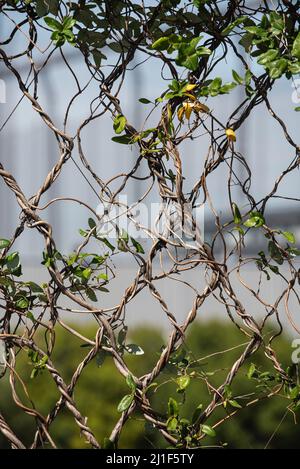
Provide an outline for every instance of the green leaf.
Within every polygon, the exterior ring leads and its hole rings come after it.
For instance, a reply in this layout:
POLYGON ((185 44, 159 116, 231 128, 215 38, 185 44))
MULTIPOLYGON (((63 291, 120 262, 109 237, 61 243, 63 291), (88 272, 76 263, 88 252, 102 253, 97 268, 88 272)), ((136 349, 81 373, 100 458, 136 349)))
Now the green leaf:
MULTIPOLYGON (((105 350, 101 350, 97 353, 96 358, 96 363, 99 368, 102 366, 105 360, 109 354, 105 350)), ((89 344, 85 344, 83 345, 87 345, 89 344)))
POLYGON ((260 55, 258 59, 258 63, 261 65, 265 65, 269 63, 274 61, 278 56, 279 54, 279 50, 273 49, 271 49, 266 52, 260 55))
POLYGON ((258 36, 264 36, 266 34, 263 28, 261 28, 257 26, 244 26, 244 29, 250 33, 255 35, 258 36))
POLYGON ((132 243, 135 248, 137 253, 139 253, 144 254, 145 252, 143 248, 139 242, 137 241, 132 237, 130 238, 132 243))
POLYGON ((127 145, 132 143, 132 136, 127 135, 123 135, 121 136, 113 137, 112 140, 113 141, 116 143, 123 144, 127 145))
POLYGON ((275 243, 276 242, 270 241, 268 245, 268 247, 269 253, 272 259, 280 265, 284 264, 283 263, 283 257, 280 251, 280 250, 275 243))
POLYGON ((95 48, 92 52, 93 57, 95 64, 96 67, 99 68, 100 68, 102 60, 107 58, 102 52, 96 49, 95 48))
POLYGON ((228 399, 228 402, 232 407, 240 409, 243 407, 235 400, 233 399, 230 399, 229 401, 228 399))
POLYGON ((244 48, 247 53, 249 53, 253 45, 253 38, 254 38, 253 34, 249 33, 245 33, 239 42, 240 45, 244 48))
POLYGON ((252 74, 250 70, 248 69, 245 74, 245 83, 248 87, 250 85, 252 77, 252 74))
POLYGON ((46 355, 44 355, 41 359, 38 364, 39 367, 44 367, 45 365, 48 361, 48 356, 46 355))
POLYGON ((239 233, 243 236, 245 235, 245 231, 239 226, 237 226, 233 228, 233 231, 237 231, 239 233))
POLYGON ((130 407, 134 400, 134 395, 132 394, 127 394, 129 395, 125 395, 120 402, 117 408, 118 412, 124 412, 130 407))
POLYGON ((161 37, 152 44, 152 49, 161 51, 166 50, 167 50, 170 44, 169 38, 167 37, 161 37))
POLYGON ((92 269, 91 268, 87 268, 82 271, 82 276, 85 280, 89 280, 89 277, 90 279, 92 273, 92 269))
POLYGON ((178 419, 176 417, 172 417, 168 419, 167 424, 167 429, 170 431, 174 431, 177 429, 178 423, 178 419))
MULTIPOLYGON (((205 14, 205 11, 202 7, 206 4, 209 3, 211 3, 211 0, 193 0, 192 2, 194 6, 196 6, 199 10, 201 7, 201 9, 205 14)), ((173 2, 175 1, 175 5, 176 4, 178 5, 180 2, 181 4, 180 0, 174 0, 173 1, 173 2)), ((172 0, 170 1, 172 4, 172 0)), ((206 15, 205 16, 206 18, 206 15)))
POLYGON ((176 64, 180 66, 188 68, 190 70, 194 71, 198 68, 199 56, 206 55, 211 52, 207 48, 200 47, 196 50, 197 45, 201 37, 196 37, 189 41, 185 41, 180 44, 178 48, 178 55, 176 59, 176 64))
POLYGON ((195 424, 200 416, 202 412, 203 404, 199 404, 195 410, 192 417, 192 424, 195 424))
MULTIPOLYGON (((47 6, 45 5, 43 0, 40 0, 36 2, 36 12, 39 17, 42 17, 48 14, 49 12, 49 10, 47 6)), ((57 11, 56 13, 53 14, 57 14, 57 11)))
POLYGON ((35 319, 33 313, 29 311, 28 311, 26 315, 26 317, 32 321, 34 323, 35 323, 35 319))
POLYGON ((9 247, 10 243, 10 241, 5 239, 0 239, 0 249, 4 249, 8 247, 9 247))
POLYGON ((187 57, 185 60, 178 62, 178 65, 180 65, 192 71, 194 71, 197 69, 199 60, 198 57, 197 53, 196 53, 187 57))
POLYGON ((267 67, 269 71, 269 74, 272 79, 277 79, 281 77, 286 70, 288 65, 288 61, 286 59, 282 58, 281 59, 275 60, 275 61, 268 64, 267 67))
POLYGON ((126 126, 127 121, 125 116, 122 115, 118 115, 114 120, 114 122, 113 127, 116 134, 121 134, 124 130, 126 126))
POLYGON ((38 361, 38 352, 36 351, 34 351, 30 349, 29 351, 28 349, 28 356, 30 359, 32 363, 37 363, 38 361))
POLYGON ((88 233, 84 230, 82 229, 80 229, 78 230, 81 236, 86 237, 87 237, 88 233))
POLYGON ((289 247, 287 250, 290 255, 290 257, 295 257, 300 255, 300 250, 298 249, 293 247, 289 247))
POLYGON ((190 377, 186 375, 184 376, 182 376, 178 377, 176 381, 180 390, 184 390, 189 386, 190 382, 190 377))
POLYGON ((124 48, 121 43, 117 42, 111 42, 113 43, 109 43, 108 45, 111 50, 117 53, 121 53, 124 49, 124 48))
POLYGON ((89 218, 88 220, 88 224, 91 230, 92 229, 93 229, 97 226, 95 221, 93 220, 95 219, 89 218))
POLYGON ((126 230, 122 229, 120 234, 119 239, 123 240, 123 242, 124 240, 127 244, 129 240, 129 236, 126 230))
POLYGON ((285 25, 282 15, 275 11, 271 11, 270 16, 271 30, 274 35, 279 35, 283 32, 285 25))
POLYGON ((232 396, 232 391, 230 385, 228 385, 228 384, 224 386, 224 396, 226 399, 230 399, 232 396))
POLYGON ((62 31, 63 29, 63 25, 53 18, 47 17, 43 19, 47 25, 51 29, 54 31, 62 31))
POLYGON ((139 356, 144 354, 144 351, 139 345, 135 344, 127 344, 125 347, 126 351, 130 354, 139 356))
POLYGON ((37 376, 39 372, 38 368, 33 368, 33 369, 30 375, 30 378, 33 379, 37 376))
POLYGON ((210 91, 219 91, 219 90, 222 85, 222 79, 220 77, 216 77, 211 83, 209 87, 210 91))
POLYGON ((294 111, 299 112, 300 110, 300 106, 293 109, 296 110, 294 111))
POLYGON ((179 407, 177 401, 174 399, 170 397, 168 401, 168 415, 171 416, 178 416, 179 411, 179 407))
POLYGON ((255 212, 250 212, 250 217, 249 219, 245 221, 244 226, 251 228, 254 227, 259 227, 265 224, 265 220, 263 216, 260 212, 254 211, 255 212))
POLYGON ((110 242, 107 238, 99 237, 100 238, 96 238, 98 239, 102 242, 112 251, 116 250, 115 249, 115 248, 110 242))
POLYGON ((293 400, 297 399, 300 395, 300 386, 295 386, 297 387, 292 388, 289 393, 289 395, 290 399, 294 399, 293 400))
POLYGON ((129 327, 125 326, 119 331, 117 341, 120 346, 124 346, 124 343, 127 335, 128 329, 128 328, 129 327))
POLYGON ((241 16, 238 18, 229 25, 222 31, 222 35, 225 36, 229 34, 235 27, 243 23, 247 18, 247 16, 241 16))
POLYGON ((293 404, 292 409, 295 413, 299 411, 300 409, 300 402, 299 400, 293 404))
POLYGON ((21 309, 27 309, 29 305, 29 302, 27 298, 26 297, 23 297, 19 298, 16 302, 16 306, 21 309))
POLYGON ((136 385, 131 374, 128 374, 126 378, 126 382, 129 388, 130 388, 132 392, 133 394, 136 390, 136 385))
MULTIPOLYGON (((101 279, 105 281, 108 281, 108 275, 104 273, 100 273, 97 277, 97 279, 101 279)), ((100 265, 102 263, 101 261, 100 265)))
POLYGON ((296 241, 295 236, 292 232, 286 231, 280 233, 288 240, 286 241, 290 242, 291 244, 295 244, 296 241))
POLYGON ((96 301, 98 300, 96 295, 93 289, 91 288, 87 288, 86 290, 86 294, 89 299, 94 302, 98 302, 96 301))
POLYGON ((37 284, 34 282, 30 282, 32 281, 28 282, 27 282, 26 286, 27 285, 29 286, 32 293, 42 293, 44 292, 42 288, 37 284))
POLYGON ((211 426, 205 425, 201 425, 201 431, 208 436, 213 437, 217 436, 215 431, 211 426))
POLYGON ((143 104, 149 104, 153 102, 151 101, 146 98, 141 98, 140 97, 139 102, 143 104))
POLYGON ((13 252, 15 253, 11 253, 8 257, 7 255, 7 265, 8 269, 12 271, 16 269, 19 265, 20 262, 19 255, 17 252, 13 252))
POLYGON ((66 39, 66 38, 63 32, 54 31, 51 36, 51 38, 58 48, 59 47, 60 47, 65 43, 66 39))
POLYGON ((292 55, 297 58, 300 59, 300 33, 299 31, 294 41, 292 49, 292 55))
POLYGON ((256 373, 256 365, 253 363, 252 363, 249 368, 249 369, 247 373, 247 377, 248 379, 252 379, 253 377, 256 373))
POLYGON ((300 72, 300 62, 290 62, 288 65, 288 70, 293 74, 299 74, 300 72))
POLYGON ((232 203, 232 207, 234 216, 234 223, 236 224, 240 224, 242 221, 242 217, 240 211, 238 207, 235 203, 232 203))
POLYGON ((203 46, 199 46, 201 47, 197 48, 196 52, 198 56, 202 56, 211 55, 212 51, 210 49, 203 46))
POLYGON ((242 77, 234 70, 232 70, 232 74, 233 78, 237 83, 241 85, 242 83, 243 85, 244 81, 242 77))
POLYGON ((66 30, 73 28, 73 27, 76 23, 76 20, 74 18, 70 17, 65 17, 62 24, 63 25, 63 29, 66 30))
POLYGON ((0 285, 8 286, 12 286, 15 284, 7 277, 1 277, 0 275, 0 285))
POLYGON ((234 82, 230 82, 232 83, 228 83, 222 86, 219 91, 220 91, 221 94, 226 94, 228 93, 238 85, 234 82))
POLYGON ((278 275, 280 273, 279 270, 278 266, 273 265, 269 264, 268 266, 272 272, 278 275))

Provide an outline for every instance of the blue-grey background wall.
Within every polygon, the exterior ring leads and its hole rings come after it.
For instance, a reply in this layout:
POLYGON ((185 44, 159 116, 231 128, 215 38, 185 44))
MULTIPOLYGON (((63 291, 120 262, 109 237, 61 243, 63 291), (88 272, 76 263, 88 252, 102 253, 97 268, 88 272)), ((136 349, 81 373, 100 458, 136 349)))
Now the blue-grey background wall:
MULTIPOLYGON (((6 103, 0 104, 0 158, 5 167, 13 173, 27 196, 34 194, 59 156, 56 142, 46 126, 25 99, 20 100, 21 96, 15 79, 0 62, 0 77, 6 84, 6 103)), ((294 155, 283 137, 282 130, 278 124, 270 115, 264 104, 260 104, 237 134, 237 149, 245 155, 253 173, 252 190, 257 199, 267 194, 273 186, 277 177, 286 167, 294 155)), ((137 155, 135 148, 131 149, 110 141, 113 134, 111 118, 107 115, 86 127, 82 135, 82 141, 86 157, 96 171, 105 180, 117 173, 130 170, 137 155)), ((122 106, 132 123, 138 128, 142 128, 150 108, 138 102, 141 96, 153 100, 161 94, 168 84, 162 78, 159 64, 153 59, 138 66, 142 56, 132 63, 120 95, 122 106)), ((67 104, 76 91, 76 85, 60 54, 57 50, 39 76, 39 101, 58 127, 62 126, 67 104)), ((52 224, 58 249, 65 253, 72 251, 80 239, 78 229, 86 226, 89 215, 84 207, 80 208, 77 204, 59 202, 43 212, 43 216, 52 224)), ((42 205, 55 197, 66 196, 80 198, 96 209, 99 201, 71 159, 63 169, 62 175, 42 199, 42 205)), ((286 123, 292 136, 297 140, 299 133, 299 119, 293 109, 300 100, 295 91, 296 84, 281 79, 275 86, 271 94, 272 105, 286 123)), ((46 275, 40 264, 43 239, 33 230, 27 229, 17 242, 15 248, 20 251, 25 267, 25 275, 40 281, 46 275)), ((277 198, 269 202, 267 213, 272 225, 293 231, 300 242, 300 218, 296 202, 277 198)), ((201 173, 203 162, 208 150, 209 140, 204 136, 200 139, 183 146, 181 152, 187 187, 195 182, 201 173)), ((128 315, 131 322, 158 322, 165 328, 168 323, 150 294, 145 292, 129 305, 128 315)), ((20 212, 16 200, 1 181, 0 186, 0 238, 10 238, 18 223, 20 212)), ((172 311, 179 317, 183 317, 191 306, 192 298, 183 284, 167 281, 162 282, 160 288, 172 311)), ((111 285, 112 294, 101 297, 101 306, 117 304, 130 279, 134 276, 135 266, 127 263, 127 256, 121 256, 118 262, 119 273, 111 285)), ((216 210, 223 215, 227 213, 229 204, 225 195, 227 188, 223 165, 207 181, 216 210)), ((97 95, 97 83, 91 85, 71 109, 68 132, 74 134, 89 112, 90 101, 97 95)), ((236 89, 232 94, 215 98, 207 103, 219 119, 225 123, 228 117, 242 99, 242 89, 236 89)), ((87 82, 90 77, 80 54, 73 48, 65 46, 64 53, 82 83, 87 82)), ((300 199, 299 172, 294 171, 283 183, 277 194, 300 199)), ((284 281, 274 275, 271 281, 263 283, 262 291, 267 301, 274 301, 284 281)), ((237 288, 243 301, 256 316, 263 312, 262 308, 236 279, 237 288)), ((145 189, 142 181, 131 180, 124 192, 131 203, 141 195, 145 189)), ((205 303, 205 312, 210 316, 226 317, 225 307, 212 298, 205 303)), ((231 80, 231 69, 239 70, 239 65, 233 61, 220 65, 218 71, 225 81, 231 80)), ((253 266, 242 273, 248 283, 257 282, 258 272, 253 266)), ((188 273, 185 278, 199 288, 205 284, 203 274, 196 278, 194 273, 188 273)), ((29 64, 23 59, 15 63, 24 78, 29 73, 29 64)), ((208 208, 205 217, 205 228, 208 234, 213 227, 213 219, 208 208)), ((0 39, 6 36, 9 23, 0 18, 0 39)), ((259 252, 259 243, 254 236, 249 247, 249 252, 259 252)), ((35 57, 38 64, 43 64, 44 55, 36 49, 35 57)), ((20 47, 23 39, 22 34, 18 33, 13 47, 20 47)), ((236 202, 242 207, 245 202, 241 194, 236 192, 236 202)), ((146 200, 149 205, 157 199, 154 190, 146 200)), ((149 120, 148 127, 157 120, 158 114, 154 113, 149 120)), ((299 311, 295 309, 294 314, 296 322, 300 323, 299 311)), ((283 307, 281 313, 285 319, 285 312, 283 307)), ((77 149, 73 158, 78 159, 77 149)), ((146 165, 140 173, 146 172, 146 165)))

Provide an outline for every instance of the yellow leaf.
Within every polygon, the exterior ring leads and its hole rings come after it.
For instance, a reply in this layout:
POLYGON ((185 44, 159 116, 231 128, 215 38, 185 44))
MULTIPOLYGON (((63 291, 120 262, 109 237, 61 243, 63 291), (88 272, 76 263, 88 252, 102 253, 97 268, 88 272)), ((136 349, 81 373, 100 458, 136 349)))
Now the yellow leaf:
POLYGON ((202 103, 198 102, 197 101, 194 105, 194 108, 196 112, 202 112, 209 113, 210 111, 210 110, 207 106, 202 103))
POLYGON ((193 95, 189 93, 185 93, 185 96, 189 97, 192 101, 195 101, 196 99, 197 98, 193 95))
POLYGON ((179 121, 182 121, 184 113, 185 113, 185 109, 183 106, 179 108, 177 112, 177 114, 179 121))
POLYGON ((228 139, 229 140, 235 142, 236 140, 236 135, 233 129, 229 128, 227 129, 226 130, 226 135, 228 139))
POLYGON ((187 119, 189 120, 193 109, 193 103, 184 103, 185 113, 187 119))
POLYGON ((195 84, 187 84, 185 87, 184 91, 191 91, 197 87, 197 85, 195 84))

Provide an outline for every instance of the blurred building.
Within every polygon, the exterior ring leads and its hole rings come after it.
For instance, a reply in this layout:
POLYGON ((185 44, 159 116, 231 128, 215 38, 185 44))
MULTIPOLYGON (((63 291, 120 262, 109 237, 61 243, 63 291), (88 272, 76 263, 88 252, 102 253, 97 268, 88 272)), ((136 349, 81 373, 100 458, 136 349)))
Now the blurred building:
MULTIPOLYGON (((28 197, 34 194, 60 155, 53 135, 18 90, 16 79, 0 61, 0 78, 6 85, 6 103, 0 103, 0 117, 1 161, 7 170, 13 174, 24 192, 28 197)), ((294 156, 293 151, 284 138, 282 128, 270 115, 264 104, 260 104, 237 132, 237 150, 245 155, 252 172, 252 182, 251 191, 257 201, 263 198, 272 188, 279 174, 286 169, 294 156)), ((137 151, 110 141, 113 134, 112 119, 108 115, 90 123, 82 133, 82 142, 85 154, 94 170, 105 180, 118 173, 130 171, 137 156, 137 151)), ((138 66, 141 56, 131 65, 120 96, 123 111, 137 128, 142 129, 150 107, 139 103, 139 98, 143 97, 152 100, 160 96, 167 84, 162 78, 159 63, 152 59, 138 66)), ((57 50, 39 76, 39 102, 58 127, 62 128, 67 105, 77 90, 75 79, 57 50)), ((71 252, 80 240, 78 229, 87 227, 89 214, 85 208, 73 203, 58 202, 42 212, 44 216, 53 226, 58 249, 65 253, 71 252)), ((300 216, 297 203, 288 198, 300 198, 299 173, 294 171, 284 179, 277 194, 286 197, 270 199, 266 213, 270 226, 293 231, 300 242, 300 216)), ((56 197, 73 197, 81 199, 96 209, 99 202, 87 180, 98 190, 87 171, 84 178, 73 161, 69 160, 63 169, 62 174, 42 199, 41 206, 56 197)), ((293 109, 298 98, 290 82, 283 79, 278 82, 271 93, 271 101, 274 109, 286 123, 291 135, 296 139, 299 134, 298 123, 293 109)), ((15 248, 19 250, 26 267, 26 275, 39 280, 45 275, 44 270, 38 268, 44 241, 36 231, 27 229, 17 242, 15 248)), ((208 149, 209 141, 205 136, 183 146, 181 152, 185 177, 185 186, 189 187, 199 178, 208 149)), ((18 223, 20 211, 14 197, 2 181, 0 185, 0 238, 11 238, 18 223)), ((162 295, 167 299, 170 309, 180 317, 184 316, 193 303, 184 286, 175 282, 165 281, 160 286, 162 295)), ((160 307, 146 291, 129 305, 129 319, 136 322, 161 321, 160 307)), ((88 115, 90 103, 98 95, 97 83, 92 83, 79 99, 75 101, 70 111, 67 131, 72 135, 88 115)), ((223 165, 207 180, 216 210, 225 218, 228 212, 227 183, 223 165)), ((218 118, 225 124, 229 116, 242 100, 243 91, 240 86, 232 94, 215 98, 207 103, 218 118)), ((121 272, 112 286, 112 296, 101 299, 101 305, 111 304, 112 297, 116 305, 129 280, 134 277, 135 265, 128 265, 125 255, 120 262, 121 272)), ((66 46, 63 52, 83 87, 90 77, 82 58, 76 50, 66 46)), ((133 179, 126 187, 125 193, 130 203, 138 199, 145 189, 145 182, 133 179)), ((283 285, 283 281, 275 276, 262 287, 263 294, 272 302, 283 285)), ((231 81, 231 69, 239 70, 239 64, 232 58, 231 62, 219 66, 218 71, 225 81, 231 81)), ((205 305, 205 314, 217 314, 222 317, 226 316, 225 308, 212 298, 205 305)), ((239 293, 256 315, 265 312, 240 285, 239 293)), ((25 80, 30 70, 30 64, 23 59, 14 63, 25 80)), ((214 221, 208 210, 205 217, 205 229, 207 238, 214 229, 214 221)), ((258 271, 253 267, 246 271, 245 276, 250 283, 257 280, 258 271)), ((248 251, 257 253, 261 246, 254 234, 248 251)), ((7 34, 8 22, 0 18, 0 40, 7 34)), ((200 287, 204 285, 204 278, 196 278, 192 271, 186 276, 200 287)), ((35 54, 36 61, 40 67, 46 57, 36 49, 35 54)), ((21 50, 22 34, 17 33, 13 46, 21 50)), ((235 202, 243 209, 245 201, 237 190, 235 202)), ((154 113, 149 120, 148 127, 154 126, 159 114, 154 113)), ((140 170, 139 175, 147 175, 146 162, 140 170)), ((156 200, 155 194, 151 193, 147 200, 148 204, 156 200)), ((78 152, 75 148, 74 159, 79 164, 78 152)), ((241 166, 240 177, 245 177, 241 166)), ((199 316, 206 316, 199 311, 199 316)), ((162 324, 168 323, 163 319, 162 324)))

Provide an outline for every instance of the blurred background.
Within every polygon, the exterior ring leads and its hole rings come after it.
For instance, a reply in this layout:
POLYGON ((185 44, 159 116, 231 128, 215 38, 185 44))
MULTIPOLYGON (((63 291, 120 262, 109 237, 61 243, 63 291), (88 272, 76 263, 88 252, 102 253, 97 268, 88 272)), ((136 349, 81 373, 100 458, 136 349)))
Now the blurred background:
MULTIPOLYGON (((0 62, 0 78, 6 85, 6 102, 0 104, 0 116, 1 162, 14 176, 28 198, 35 193, 59 156, 56 141, 29 103, 21 96, 15 79, 0 62)), ((271 191, 278 176, 288 165, 295 154, 287 144, 279 125, 270 115, 263 103, 254 110, 244 126, 237 133, 237 150, 245 155, 252 172, 252 193, 258 201, 271 191)), ((293 425, 293 415, 285 415, 284 399, 255 406, 255 429, 252 409, 244 410, 239 418, 222 426, 218 432, 218 441, 227 442, 232 447, 264 447, 275 429, 280 426, 269 446, 284 448, 299 447, 299 428, 293 425)), ((75 397, 81 409, 88 415, 90 426, 96 426, 99 438, 107 436, 107 428, 117 420, 116 403, 126 391, 125 385, 108 360, 102 367, 102 380, 97 379, 98 369, 96 363, 87 368, 75 397)), ((148 128, 157 122, 158 113, 154 112, 145 125, 151 106, 139 103, 139 97, 153 101, 166 89, 168 82, 162 78, 160 63, 153 58, 138 66, 143 59, 141 55, 132 63, 120 95, 122 108, 131 123, 138 129, 148 128)), ((82 143, 86 158, 104 181, 119 172, 128 172, 134 164, 138 150, 111 141, 113 131, 111 118, 107 115, 89 124, 82 133, 82 143)), ((145 350, 145 356, 127 358, 140 374, 148 370, 168 335, 171 326, 152 296, 145 290, 129 304, 126 313, 134 334, 145 350)), ((230 326, 225 307, 211 296, 199 311, 199 322, 194 326, 188 339, 193 345, 196 355, 203 356, 243 342, 244 338, 230 326), (221 328, 216 321, 224 321, 221 328)), ((76 83, 58 50, 39 75, 39 102, 58 127, 62 128, 67 105, 76 91, 76 83)), ((68 255, 80 242, 79 228, 85 229, 90 214, 85 208, 73 203, 57 202, 41 213, 52 224, 58 251, 68 255)), ((76 197, 97 209, 99 201, 86 180, 95 185, 86 172, 84 178, 70 159, 59 178, 42 199, 41 206, 56 197, 76 197)), ((48 278, 42 265, 43 240, 35 230, 26 229, 13 248, 21 253, 25 278, 39 283, 48 278)), ((296 139, 299 134, 299 120, 293 109, 300 101, 295 89, 297 85, 282 79, 276 83, 270 95, 271 105, 285 122, 292 137, 296 139)), ((273 198, 267 206, 266 215, 269 226, 293 232, 300 243, 300 213, 296 202, 287 199, 273 198)), ((204 134, 201 138, 183 145, 180 149, 184 168, 186 191, 200 177, 210 140, 204 134)), ((160 293, 179 322, 185 318, 194 299, 183 283, 164 279, 159 285, 160 293)), ((117 276, 109 285, 110 292, 99 300, 99 307, 110 307, 119 303, 124 291, 135 274, 136 267, 124 253, 116 260, 117 276)), ((13 196, 1 180, 0 185, 0 238, 11 238, 19 220, 20 210, 13 196)), ((229 216, 226 175, 222 164, 207 183, 215 208, 223 221, 229 216)), ((11 402, 6 376, 0 383, 1 402, 5 402, 5 411, 21 439, 31 441, 30 418, 18 412, 11 402)), ((98 95, 97 83, 91 83, 87 90, 72 106, 67 127, 68 134, 73 135, 89 113, 90 102, 98 95)), ((158 436, 149 428, 141 432, 142 422, 136 419, 130 422, 121 441, 123 447, 149 447, 158 445, 158 436)), ((57 358, 67 377, 71 377, 73 363, 77 363, 84 352, 76 341, 68 336, 68 347, 63 346, 65 333, 58 331, 57 358)), ((244 90, 240 86, 230 94, 211 99, 206 103, 223 124, 244 98, 244 90)), ((84 443, 67 413, 63 412, 54 425, 56 440, 61 447, 82 447, 84 443)), ((38 386, 31 386, 42 412, 58 397, 41 374, 38 386)), ((64 54, 83 86, 90 77, 79 53, 69 46, 65 46, 64 54)), ((241 283, 233 278, 233 284, 240 299, 254 316, 262 317, 266 312, 241 283)), ((261 286, 261 297, 272 304, 283 289, 284 283, 281 277, 273 275, 270 281, 264 280, 261 286)), ((299 171, 293 171, 281 184, 278 194, 287 198, 300 198, 299 171)), ((286 334, 278 343, 288 363, 291 355, 291 339, 299 336, 290 326, 283 307, 279 307, 280 317, 286 328, 286 334)), ((207 400, 207 391, 204 382, 200 391, 198 381, 189 388, 190 398, 182 409, 188 416, 192 406, 207 400)), ((143 181, 131 180, 124 191, 129 203, 136 201, 146 190, 143 181)), ((215 73, 221 75, 224 82, 232 80, 231 69, 241 73, 235 58, 229 56, 226 63, 221 63, 215 73)), ((219 379, 232 361, 234 354, 239 352, 234 350, 209 363, 220 371, 217 375, 219 379)), ((203 271, 185 273, 184 280, 199 290, 205 286, 203 271)), ((257 285, 259 278, 256 266, 243 267, 241 274, 249 285, 257 285)), ((266 248, 266 241, 254 235, 249 240, 248 253, 252 254, 266 248)), ((205 208, 205 238, 209 240, 214 230, 214 219, 210 210, 205 208)), ((85 319, 68 315, 69 324, 81 322, 82 330, 93 335, 93 328, 85 319)), ((0 17, 0 41, 7 37, 12 25, 7 18, 0 17)), ((30 70, 29 64, 22 59, 14 63, 25 80, 30 70)), ((167 405, 163 397, 169 394, 164 390, 155 396, 157 407, 164 411, 167 405)), ((295 321, 300 326, 299 308, 292 297, 289 305, 295 321)), ((243 211, 249 210, 241 193, 236 190, 235 201, 243 211)), ((13 42, 14 52, 22 48, 22 32, 18 32, 13 42)), ((237 379, 236 392, 242 394, 252 390, 243 388, 242 380, 237 379)), ((158 200, 154 190, 146 199, 147 207, 158 200)), ((107 49, 107 63, 116 62, 116 53, 107 49)), ((38 65, 44 62, 44 54, 36 49, 35 58, 38 65)), ((25 373, 28 359, 24 355, 19 365, 25 373)), ((147 175, 147 165, 141 167, 139 175, 147 175)), ((176 395, 176 385, 171 382, 167 385, 176 395)), ((73 156, 79 164, 79 157, 76 148, 73 156)), ((41 51, 48 45, 40 44, 41 51)), ((6 443, 0 439, 3 448, 6 443)))
MULTIPOLYGON (((227 322, 220 327, 219 321, 202 321, 194 324, 189 334, 184 349, 193 351, 194 365, 189 369, 197 374, 186 391, 186 397, 178 393, 173 369, 167 368, 156 382, 158 386, 149 391, 153 408, 163 415, 167 414, 168 400, 172 396, 179 404, 181 417, 191 420, 195 408, 201 404, 206 405, 210 402, 211 392, 206 383, 206 378, 215 388, 222 383, 232 364, 239 357, 247 339, 237 329, 227 322)), ((245 408, 216 428, 216 438, 207 438, 202 443, 204 447, 227 445, 228 448, 239 449, 245 448, 300 449, 298 418, 286 408, 289 402, 285 397, 279 395, 271 399, 265 399, 251 407, 245 408)), ((117 411, 117 404, 128 391, 125 381, 120 375, 108 357, 100 366, 96 357, 84 370, 76 386, 74 398, 82 414, 88 417, 88 423, 101 443, 109 435, 120 415, 117 411)), ((142 347, 145 353, 141 356, 128 356, 124 359, 132 371, 140 376, 150 371, 157 359, 161 348, 165 343, 160 327, 139 327, 131 332, 130 339, 142 347)), ((18 359, 17 371, 22 376, 37 410, 46 415, 54 406, 59 397, 56 386, 49 380, 47 372, 40 374, 33 380, 29 379, 32 369, 26 353, 22 352, 18 359)), ((87 349, 79 346, 83 343, 64 331, 58 326, 56 330, 57 338, 55 350, 52 360, 57 364, 65 380, 69 382, 80 360, 84 358, 87 349)), ((0 382, 1 402, 1 410, 8 422, 25 445, 30 445, 33 440, 35 428, 33 418, 20 411, 12 400, 7 374, 0 382)), ((120 441, 119 448, 165 448, 167 444, 153 427, 145 423, 142 417, 137 414, 126 423, 120 441)), ((51 436, 59 448, 88 448, 68 410, 62 410, 51 426, 51 436)), ((249 360, 240 370, 232 387, 233 396, 243 405, 243 399, 251 400, 251 396, 266 394, 267 388, 258 388, 258 382, 247 380, 246 375, 250 365, 249 360)), ((288 336, 282 336, 277 342, 275 349, 282 358, 284 367, 290 363, 290 342, 288 336)), ((255 363, 263 372, 270 371, 268 360, 260 353, 253 358, 255 363)), ((222 406, 206 424, 211 425, 226 417, 226 410, 222 406)), ((93 338, 96 330, 91 325, 81 328, 81 333, 93 338)), ((17 383, 16 389, 24 404, 30 405, 21 385, 17 383)), ((9 448, 7 443, 0 434, 0 448, 9 448)))

